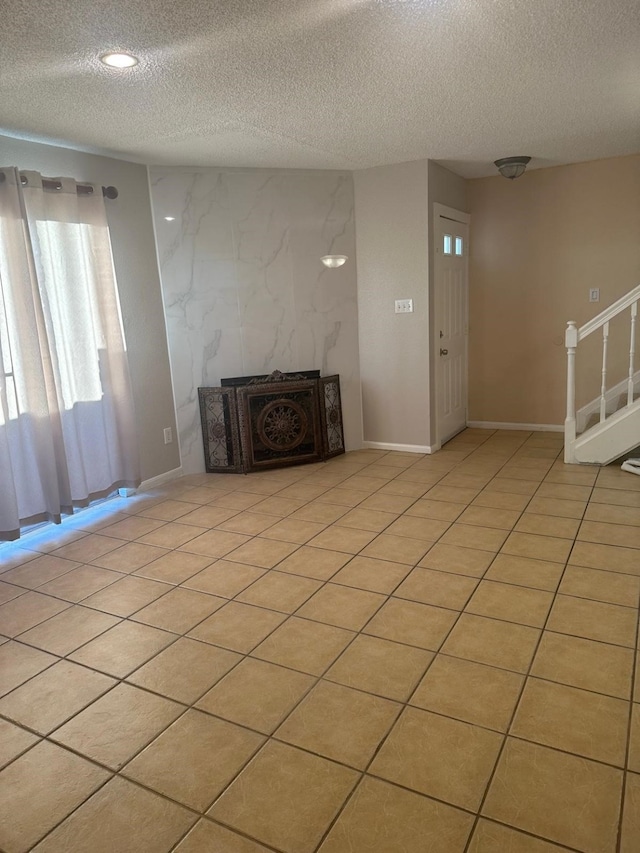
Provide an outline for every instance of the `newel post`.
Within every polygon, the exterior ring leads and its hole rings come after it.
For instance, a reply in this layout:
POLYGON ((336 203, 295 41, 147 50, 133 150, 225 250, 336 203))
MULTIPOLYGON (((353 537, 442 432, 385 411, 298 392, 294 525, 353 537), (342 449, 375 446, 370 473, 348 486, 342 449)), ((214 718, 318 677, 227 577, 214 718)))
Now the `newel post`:
POLYGON ((575 391, 575 357, 578 340, 578 333, 576 321, 569 321, 565 333, 565 345, 567 349, 567 404, 565 424, 565 437, 564 460, 566 464, 574 461, 574 445, 576 434, 575 391))

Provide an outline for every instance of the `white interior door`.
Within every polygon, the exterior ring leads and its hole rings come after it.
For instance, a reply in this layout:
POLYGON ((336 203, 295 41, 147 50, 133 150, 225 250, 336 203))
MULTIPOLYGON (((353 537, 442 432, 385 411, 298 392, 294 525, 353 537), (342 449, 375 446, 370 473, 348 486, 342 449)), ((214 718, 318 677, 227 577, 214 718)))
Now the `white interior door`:
POLYGON ((436 214, 435 241, 435 346, 438 440, 442 444, 465 427, 467 418, 468 330, 468 237, 469 233, 468 216, 460 213, 461 221, 440 214, 436 214))

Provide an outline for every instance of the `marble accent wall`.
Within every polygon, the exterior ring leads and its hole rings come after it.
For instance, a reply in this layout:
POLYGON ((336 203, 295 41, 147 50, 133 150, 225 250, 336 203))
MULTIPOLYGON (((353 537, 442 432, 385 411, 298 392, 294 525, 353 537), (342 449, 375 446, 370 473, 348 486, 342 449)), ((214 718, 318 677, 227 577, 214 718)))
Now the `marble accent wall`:
POLYGON ((350 172, 156 167, 149 171, 183 468, 186 474, 204 471, 197 387, 219 385, 221 378, 267 372, 320 369, 322 375, 340 373, 347 450, 362 446, 362 419, 359 363, 353 184, 350 172), (341 268, 329 270, 319 261, 324 254, 346 254, 350 260, 341 268))

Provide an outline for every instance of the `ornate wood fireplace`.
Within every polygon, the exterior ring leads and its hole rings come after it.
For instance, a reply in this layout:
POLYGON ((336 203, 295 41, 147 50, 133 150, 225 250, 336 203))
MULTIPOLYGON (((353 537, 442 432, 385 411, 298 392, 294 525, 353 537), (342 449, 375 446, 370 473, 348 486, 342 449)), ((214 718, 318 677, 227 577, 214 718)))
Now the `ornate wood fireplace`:
POLYGON ((220 387, 198 388, 203 436, 206 472, 248 472, 323 460, 345 452, 342 419, 339 375, 321 377, 318 370, 284 374, 277 370, 268 375, 223 379, 220 387))

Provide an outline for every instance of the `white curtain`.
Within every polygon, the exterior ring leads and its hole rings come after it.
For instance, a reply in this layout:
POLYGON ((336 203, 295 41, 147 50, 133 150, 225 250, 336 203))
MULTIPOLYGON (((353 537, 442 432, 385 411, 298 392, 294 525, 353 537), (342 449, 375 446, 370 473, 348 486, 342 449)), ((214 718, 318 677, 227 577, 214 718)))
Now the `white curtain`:
POLYGON ((23 187, 16 168, 3 168, 0 195, 0 539, 17 539, 23 526, 46 520, 59 522, 62 515, 120 487, 137 487, 140 477, 132 395, 105 209, 100 186, 91 194, 79 195, 74 180, 62 178, 60 190, 44 190, 39 173, 22 171, 28 182, 23 187))

